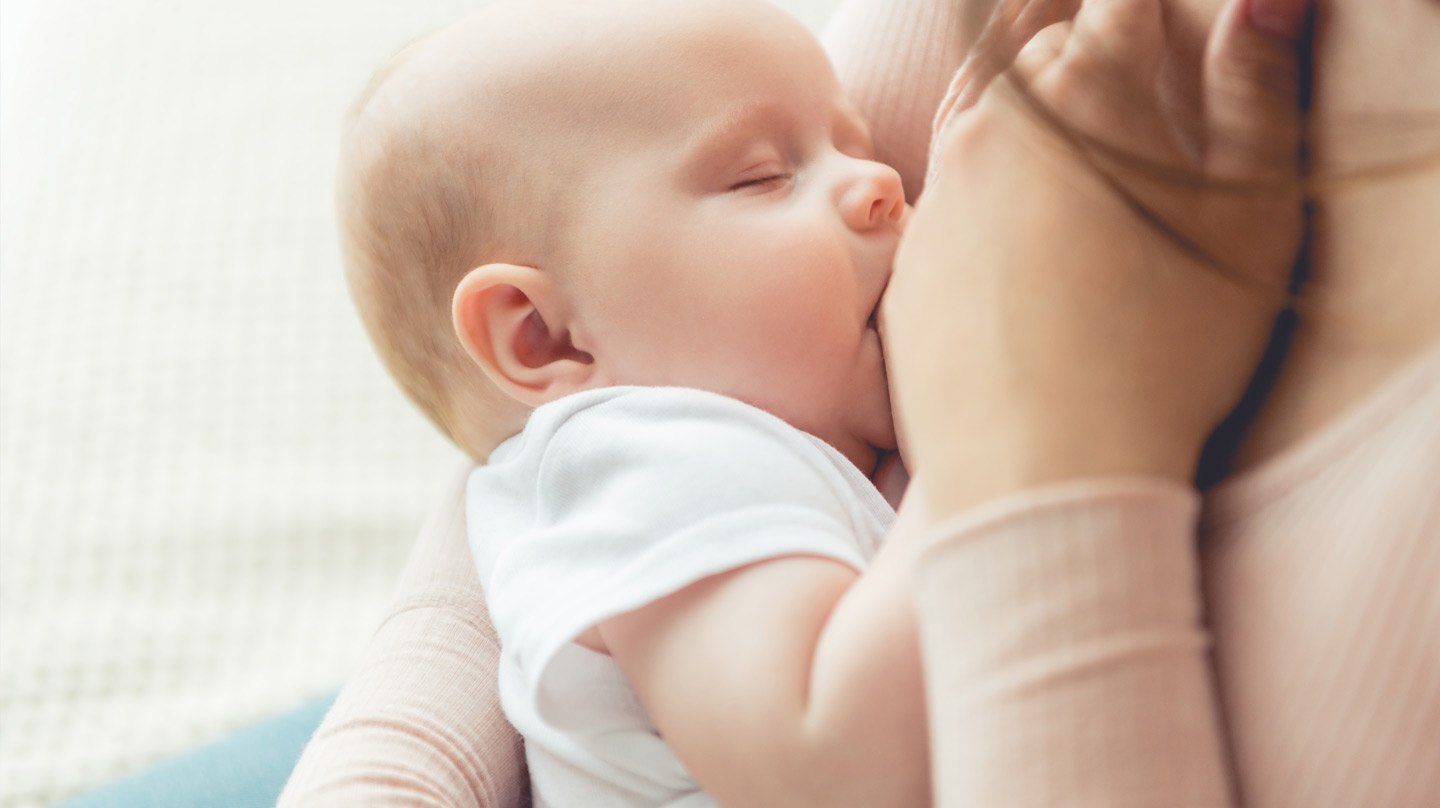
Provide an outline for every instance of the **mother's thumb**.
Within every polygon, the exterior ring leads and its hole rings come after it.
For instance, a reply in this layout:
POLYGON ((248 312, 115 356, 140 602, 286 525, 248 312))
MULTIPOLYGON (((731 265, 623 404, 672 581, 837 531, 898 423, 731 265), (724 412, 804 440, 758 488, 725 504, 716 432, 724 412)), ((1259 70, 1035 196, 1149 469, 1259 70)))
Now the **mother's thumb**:
POLYGON ((1206 165, 1217 176, 1251 180, 1288 178, 1296 175, 1301 127, 1299 46, 1313 0, 1229 0, 1216 23, 1207 46, 1203 79, 1205 111, 1207 124, 1206 165))

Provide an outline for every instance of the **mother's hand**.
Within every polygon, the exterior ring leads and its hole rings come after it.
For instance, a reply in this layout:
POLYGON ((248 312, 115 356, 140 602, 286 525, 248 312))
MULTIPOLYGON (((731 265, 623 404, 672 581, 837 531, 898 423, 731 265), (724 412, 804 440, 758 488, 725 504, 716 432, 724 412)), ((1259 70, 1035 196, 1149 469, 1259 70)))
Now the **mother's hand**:
POLYGON ((902 451, 923 486, 932 520, 1012 490, 1071 478, 1139 474, 1190 480, 1205 437, 1237 402, 1262 352, 1303 232, 1300 197, 1296 190, 1300 120, 1295 44, 1306 12, 1306 0, 1229 0, 1219 18, 1198 71, 1204 109, 1168 110, 1158 81, 1168 48, 1160 0, 1086 0, 1073 20, 1049 25, 1026 44, 1013 65, 1029 96, 1009 77, 990 83, 973 106, 954 112, 936 147, 937 172, 910 221, 881 315, 902 451))

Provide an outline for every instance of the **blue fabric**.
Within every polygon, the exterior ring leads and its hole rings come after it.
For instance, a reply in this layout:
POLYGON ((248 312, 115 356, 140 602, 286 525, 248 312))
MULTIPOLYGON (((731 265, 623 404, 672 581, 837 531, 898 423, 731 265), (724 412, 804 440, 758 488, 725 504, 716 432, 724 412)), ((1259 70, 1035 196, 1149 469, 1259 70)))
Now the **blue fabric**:
POLYGON ((336 697, 331 694, 284 714, 239 731, 230 736, 66 802, 55 808, 253 808, 273 808, 303 749, 336 697))

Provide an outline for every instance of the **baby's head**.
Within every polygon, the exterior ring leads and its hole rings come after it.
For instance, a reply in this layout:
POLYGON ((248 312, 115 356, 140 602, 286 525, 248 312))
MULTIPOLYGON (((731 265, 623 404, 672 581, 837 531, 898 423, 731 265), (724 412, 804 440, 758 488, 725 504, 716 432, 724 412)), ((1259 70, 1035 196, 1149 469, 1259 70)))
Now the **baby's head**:
POLYGON ((463 448, 479 459, 520 428, 532 407, 580 390, 623 384, 688 386, 726 394, 760 407, 833 444, 868 472, 876 450, 895 447, 882 356, 872 317, 886 283, 906 211, 898 174, 873 160, 865 125, 844 98, 823 49, 803 25, 761 0, 524 0, 499 4, 407 47, 371 82, 346 133, 337 192, 346 265, 357 307, 387 366, 409 395, 463 448))

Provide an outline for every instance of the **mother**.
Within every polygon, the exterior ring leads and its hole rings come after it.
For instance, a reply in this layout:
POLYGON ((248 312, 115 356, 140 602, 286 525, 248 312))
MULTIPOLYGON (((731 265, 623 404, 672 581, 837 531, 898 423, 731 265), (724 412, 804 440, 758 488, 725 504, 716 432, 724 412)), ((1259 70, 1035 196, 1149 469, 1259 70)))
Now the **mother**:
MULTIPOLYGON (((1194 474, 1205 436, 1234 402, 1258 355, 1252 327, 1264 323, 1288 236, 1284 197, 1255 185, 1283 186, 1291 140, 1281 106, 1289 76, 1282 68, 1247 88, 1216 57, 1227 38, 1295 32, 1304 3, 1250 1, 1222 13, 1198 90, 1205 112, 1177 129, 1148 111, 1165 108, 1160 19, 1146 16, 1147 2, 1088 2, 1072 28, 1048 28, 1020 54, 1018 71, 1072 137, 1068 143, 1012 113, 993 95, 958 117, 941 141, 943 172, 916 211, 887 301, 890 376, 934 538, 915 593, 924 638, 938 802, 945 805, 1085 805, 1416 806, 1440 804, 1440 354, 1440 181, 1435 162, 1440 95, 1440 2, 1331 0, 1317 4, 1310 161, 1317 188, 1305 300, 1288 359, 1239 451, 1239 470, 1206 497, 1203 535, 1196 542, 1194 474), (1089 132, 1152 164, 1140 170, 1096 147, 1080 162, 1071 146, 1089 132), (1162 168, 1198 173, 1199 191, 1156 179, 1162 168), (1250 13, 1262 31, 1241 31, 1231 13, 1250 13), (1243 194, 1228 193, 1226 178, 1251 181, 1243 194), (1276 89, 1267 111, 1246 108, 1276 89)), ((1257 42, 1255 67, 1283 66, 1257 42)))
MULTIPOLYGON (((1440 216, 1440 179, 1430 158, 1440 107, 1440 4, 1432 0, 1318 0, 1310 166, 1318 178, 1362 174, 1358 182, 1323 185, 1309 241, 1310 291, 1287 361, 1239 451, 1239 471, 1207 496, 1203 542, 1196 542, 1198 495, 1190 484, 1204 436, 1235 401, 1259 354, 1293 238, 1293 207, 1262 190, 1282 185, 1293 141, 1280 46, 1298 29, 1297 4, 1280 0, 1167 0, 1164 18, 1144 17, 1141 0, 1090 0, 1074 27, 1049 28, 1021 54, 1018 70, 1050 115, 1043 127, 999 84, 945 130, 940 178, 919 204, 886 306, 887 346, 898 410, 917 479, 902 515, 930 549, 917 575, 916 602, 924 635, 938 802, 945 805, 1435 805, 1440 798, 1440 522, 1440 254, 1429 235, 1440 216), (1184 80, 1219 6, 1227 7, 1202 82, 1184 80), (1167 179, 1176 167, 1200 176, 1203 192, 1167 179), (1240 178, 1251 197, 1210 192, 1240 178), (1145 160, 1142 167, 1089 139, 1093 136, 1145 160)), ((492 696, 495 648, 464 542, 460 478, 421 535, 397 607, 304 757, 281 804, 517 805, 524 801, 523 757, 492 696)), ((875 127, 877 144, 917 188, 932 110, 954 65, 947 0, 853 3, 836 34, 850 48, 836 58, 875 127)))

